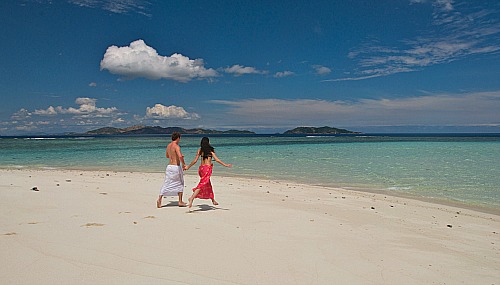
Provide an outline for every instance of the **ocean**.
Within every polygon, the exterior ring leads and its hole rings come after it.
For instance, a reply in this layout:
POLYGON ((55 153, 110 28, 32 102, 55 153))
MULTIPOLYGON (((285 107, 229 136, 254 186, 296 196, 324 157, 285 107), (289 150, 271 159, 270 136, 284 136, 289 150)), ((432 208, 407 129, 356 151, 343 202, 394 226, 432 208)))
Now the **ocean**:
MULTIPOLYGON (((481 207, 500 210, 500 134, 365 134, 359 135, 303 136, 267 135, 210 135, 210 140, 217 154, 224 162, 233 164, 234 168, 226 168, 216 163, 214 175, 269 179, 323 186, 340 187, 353 190, 381 192, 462 204, 468 206, 481 207)), ((169 134, 148 136, 106 136, 84 137, 59 136, 47 137, 0 137, 0 169, 62 169, 151 172, 164 172, 167 161, 165 157, 165 147, 171 141, 169 134)), ((183 135, 180 144, 187 164, 193 159, 202 136, 194 135, 183 135)), ((193 167, 189 172, 195 176, 197 171, 193 167)))

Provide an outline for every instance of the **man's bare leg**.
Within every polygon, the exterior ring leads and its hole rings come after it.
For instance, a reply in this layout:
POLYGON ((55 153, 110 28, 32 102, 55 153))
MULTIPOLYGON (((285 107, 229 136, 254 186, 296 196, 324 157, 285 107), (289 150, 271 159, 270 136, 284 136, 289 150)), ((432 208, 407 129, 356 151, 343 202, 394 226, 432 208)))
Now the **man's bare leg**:
POLYGON ((164 196, 160 195, 159 196, 157 200, 157 208, 161 208, 162 197, 164 196))
POLYGON ((187 204, 184 202, 183 202, 182 198, 183 200, 183 192, 179 192, 178 195, 179 199, 178 206, 181 207, 185 207, 187 204))
POLYGON ((189 203, 188 207, 191 208, 192 206, 193 201, 200 191, 202 189, 196 189, 191 197, 188 199, 189 203))

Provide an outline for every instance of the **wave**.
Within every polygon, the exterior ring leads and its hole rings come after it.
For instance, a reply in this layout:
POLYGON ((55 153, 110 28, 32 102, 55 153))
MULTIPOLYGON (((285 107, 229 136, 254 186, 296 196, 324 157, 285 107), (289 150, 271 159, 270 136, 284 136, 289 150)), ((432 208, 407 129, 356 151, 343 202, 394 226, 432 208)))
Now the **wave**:
POLYGON ((309 135, 305 137, 308 138, 319 138, 326 137, 330 137, 332 136, 317 135, 309 135))
POLYGON ((26 140, 54 140, 58 138, 56 138, 23 138, 26 140))
POLYGON ((394 190, 398 191, 405 190, 410 190, 413 188, 409 186, 402 187, 404 186, 395 186, 393 187, 389 187, 386 189, 390 190, 394 190))

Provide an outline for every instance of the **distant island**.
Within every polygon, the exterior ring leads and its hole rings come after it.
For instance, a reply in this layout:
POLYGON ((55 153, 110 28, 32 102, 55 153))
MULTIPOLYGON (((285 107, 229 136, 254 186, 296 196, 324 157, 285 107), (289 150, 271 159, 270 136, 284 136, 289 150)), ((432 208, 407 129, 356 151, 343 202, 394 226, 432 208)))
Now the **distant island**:
POLYGON ((178 132, 184 134, 255 134, 254 132, 243 130, 232 130, 222 131, 206 129, 197 128, 193 129, 187 129, 179 127, 168 127, 164 128, 159 126, 146 126, 138 125, 140 126, 135 126, 124 128, 105 127, 94 130, 89 131, 83 134, 88 135, 133 135, 156 134, 170 134, 174 132, 178 132))
POLYGON ((355 132, 343 129, 334 128, 332 127, 325 126, 323 127, 298 127, 294 129, 284 132, 285 135, 298 134, 316 135, 327 134, 359 134, 359 132, 355 132))
MULTIPOLYGON (((183 134, 208 134, 206 135, 215 134, 247 134, 251 135, 256 133, 255 132, 244 130, 228 130, 224 131, 198 128, 188 129, 177 127, 172 127, 148 126, 138 125, 125 128, 104 127, 84 133, 84 135, 137 135, 160 134, 170 134, 174 132, 179 132, 183 134)), ((360 134, 357 132, 325 126, 326 127, 298 127, 283 133, 285 135, 301 135, 344 134, 360 134)))

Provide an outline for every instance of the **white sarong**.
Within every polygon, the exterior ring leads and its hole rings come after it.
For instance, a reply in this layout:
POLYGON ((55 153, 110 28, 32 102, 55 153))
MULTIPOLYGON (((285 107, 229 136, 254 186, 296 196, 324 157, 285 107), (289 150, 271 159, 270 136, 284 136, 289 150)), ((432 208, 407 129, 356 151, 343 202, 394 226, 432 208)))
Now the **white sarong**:
POLYGON ((175 196, 179 194, 177 193, 183 192, 184 186, 183 171, 181 166, 173 165, 167 165, 165 175, 165 179, 160 191, 160 195, 167 196, 175 196))

